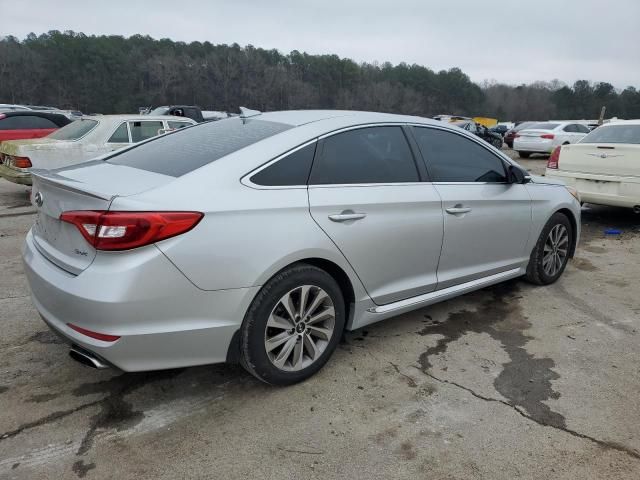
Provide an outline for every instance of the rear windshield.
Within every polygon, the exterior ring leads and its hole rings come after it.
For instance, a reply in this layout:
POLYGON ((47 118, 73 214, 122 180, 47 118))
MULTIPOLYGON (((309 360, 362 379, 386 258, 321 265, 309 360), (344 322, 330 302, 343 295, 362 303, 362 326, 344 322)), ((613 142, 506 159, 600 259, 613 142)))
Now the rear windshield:
POLYGON ((511 130, 516 131, 520 131, 524 129, 529 128, 536 123, 534 122, 524 122, 516 126, 511 130))
POLYGON ((108 163, 127 166, 162 174, 177 177, 190 172, 243 148, 291 128, 291 126, 286 124, 255 119, 244 120, 238 117, 234 117, 179 130, 147 142, 109 158, 108 163))
POLYGON ((77 140, 85 135, 95 128, 98 123, 97 121, 88 119, 80 119, 82 120, 77 120, 57 130, 47 137, 59 140, 77 140))
POLYGON ((617 143, 640 144, 640 125, 612 125, 608 126, 602 126, 594 130, 582 139, 580 143, 617 143))
POLYGON ((163 107, 158 107, 149 112, 149 115, 164 115, 169 111, 169 107, 165 106, 161 106, 163 107))
POLYGON ((525 128, 528 129, 535 129, 548 130, 552 130, 558 127, 560 125, 557 123, 536 123, 525 128))

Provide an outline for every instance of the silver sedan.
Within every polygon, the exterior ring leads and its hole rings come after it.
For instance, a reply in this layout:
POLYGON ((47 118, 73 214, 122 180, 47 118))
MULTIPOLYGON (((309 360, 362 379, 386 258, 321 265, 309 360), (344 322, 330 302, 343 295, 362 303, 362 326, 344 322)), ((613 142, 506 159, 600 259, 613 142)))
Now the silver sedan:
POLYGON ((291 384, 310 377, 327 362, 344 332, 521 275, 539 285, 557 281, 575 250, 580 231, 580 205, 575 191, 544 178, 533 177, 499 151, 461 129, 419 117, 348 111, 298 111, 263 113, 245 110, 242 116, 182 129, 97 161, 53 171, 35 171, 32 196, 38 219, 25 240, 24 261, 35 304, 45 322, 71 344, 71 356, 87 365, 136 371, 238 361, 259 379, 272 384, 291 384))

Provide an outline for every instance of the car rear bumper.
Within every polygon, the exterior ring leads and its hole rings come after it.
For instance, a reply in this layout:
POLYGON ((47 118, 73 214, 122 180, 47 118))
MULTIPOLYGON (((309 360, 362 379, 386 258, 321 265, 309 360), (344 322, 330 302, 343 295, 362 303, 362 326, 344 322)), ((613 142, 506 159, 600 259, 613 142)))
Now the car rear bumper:
POLYGON ((513 149, 517 151, 527 152, 534 153, 551 153, 554 148, 553 140, 548 139, 524 140, 520 138, 514 141, 513 149))
POLYGON ((224 362, 234 334, 240 327, 245 313, 259 287, 211 291, 204 291, 197 288, 154 246, 118 255, 98 255, 92 265, 77 276, 68 273, 47 260, 37 249, 30 231, 24 245, 23 257, 26 275, 31 288, 34 304, 46 323, 70 343, 77 345, 124 371, 154 370, 224 362), (72 329, 68 323, 91 331, 121 337, 115 341, 108 342, 91 338, 72 329))
POLYGON ((30 173, 15 169, 2 164, 0 164, 0 177, 5 178, 5 179, 14 183, 25 185, 32 185, 31 177, 30 173))
POLYGON ((561 180, 568 185, 576 188, 580 196, 582 202, 630 208, 640 205, 640 179, 637 181, 626 181, 622 178, 612 178, 607 176, 603 176, 583 174, 575 174, 571 172, 565 172, 552 169, 546 169, 545 177, 557 179, 561 180))

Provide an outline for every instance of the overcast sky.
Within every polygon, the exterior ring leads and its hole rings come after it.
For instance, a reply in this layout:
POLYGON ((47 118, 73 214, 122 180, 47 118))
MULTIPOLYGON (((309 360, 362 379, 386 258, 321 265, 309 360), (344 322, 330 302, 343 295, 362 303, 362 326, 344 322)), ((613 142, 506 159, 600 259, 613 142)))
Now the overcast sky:
POLYGON ((475 81, 492 80, 514 84, 557 78, 570 84, 577 79, 609 82, 620 88, 630 85, 640 88, 640 0, 436 0, 232 0, 226 1, 186 0, 111 0, 107 2, 81 0, 0 0, 0 35, 13 35, 22 38, 30 32, 41 33, 51 30, 72 30, 89 34, 117 34, 127 36, 138 33, 184 41, 209 41, 213 43, 235 43, 279 50, 286 53, 294 49, 311 53, 333 53, 359 61, 383 61, 415 63, 437 70, 459 67, 475 81))

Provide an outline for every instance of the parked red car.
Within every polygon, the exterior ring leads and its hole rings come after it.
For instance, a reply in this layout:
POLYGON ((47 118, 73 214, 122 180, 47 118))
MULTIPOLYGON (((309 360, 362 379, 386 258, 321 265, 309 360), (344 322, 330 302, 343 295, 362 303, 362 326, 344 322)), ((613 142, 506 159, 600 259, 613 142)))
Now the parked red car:
POLYGON ((10 111, 0 112, 0 141, 8 140, 27 139, 44 137, 59 128, 71 123, 71 120, 62 114, 33 111, 21 111, 10 111))

